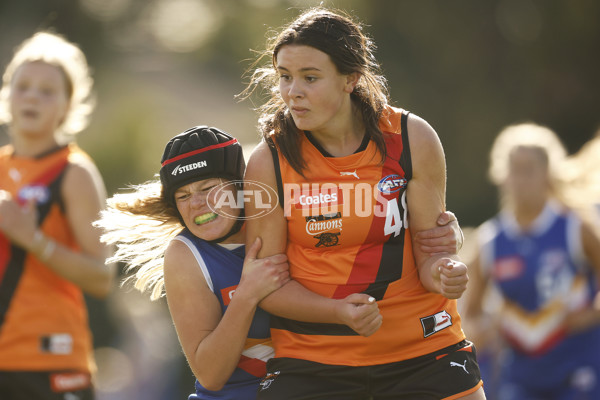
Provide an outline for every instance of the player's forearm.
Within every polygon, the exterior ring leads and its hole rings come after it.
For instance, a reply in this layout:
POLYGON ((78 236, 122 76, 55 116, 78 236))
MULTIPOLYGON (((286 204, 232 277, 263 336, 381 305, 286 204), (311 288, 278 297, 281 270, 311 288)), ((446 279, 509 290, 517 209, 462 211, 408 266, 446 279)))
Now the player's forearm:
POLYGON ((105 265, 104 260, 84 253, 76 252, 69 248, 44 235, 39 239, 35 245, 31 245, 28 251, 63 278, 68 280, 78 286, 85 292, 97 297, 105 297, 110 291, 113 285, 115 272, 115 265, 105 265))
POLYGON ((322 296, 310 291, 296 281, 292 280, 272 293, 261 301, 260 307, 271 314, 286 318, 304 322, 323 323, 343 323, 340 319, 337 310, 340 301, 322 296))
POLYGON ((565 328, 569 333, 574 334, 582 332, 587 330, 595 326, 600 325, 600 310, 592 306, 588 308, 570 313, 566 318, 564 324, 565 328))
POLYGON ((229 379, 238 364, 247 339, 248 334, 256 309, 256 301, 238 296, 234 296, 221 320, 213 332, 206 336, 197 347, 192 355, 188 357, 188 361, 197 379, 206 389, 214 391, 221 389, 229 379))

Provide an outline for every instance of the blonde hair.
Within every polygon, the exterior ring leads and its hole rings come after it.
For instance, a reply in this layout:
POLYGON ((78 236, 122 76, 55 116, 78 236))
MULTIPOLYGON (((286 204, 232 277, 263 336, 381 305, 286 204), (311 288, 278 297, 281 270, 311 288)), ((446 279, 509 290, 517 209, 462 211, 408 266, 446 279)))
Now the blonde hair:
POLYGON ((7 66, 4 73, 2 87, 0 91, 0 123, 10 123, 12 119, 9 106, 10 91, 13 78, 18 68, 27 63, 34 62, 43 62, 60 68, 64 74, 67 82, 67 96, 70 102, 69 112, 57 133, 57 139, 68 140, 88 126, 90 114, 94 111, 95 99, 92 92, 93 80, 84 54, 78 47, 61 36, 50 32, 38 32, 18 46, 12 59, 7 66))
POLYGON ((567 169, 569 173, 568 177, 567 196, 569 201, 580 207, 586 207, 600 204, 600 131, 598 131, 595 137, 591 139, 576 153, 571 156, 567 159, 567 169))
POLYGON ((154 180, 141 185, 131 186, 132 192, 116 194, 107 201, 108 207, 102 212, 98 221, 94 222, 94 226, 103 228, 105 232, 101 237, 101 241, 108 244, 115 244, 117 249, 114 255, 108 259, 107 263, 119 262, 126 264, 126 272, 130 274, 123 283, 133 280, 135 288, 142 292, 149 291, 152 301, 164 296, 164 253, 169 243, 183 228, 175 208, 164 201, 162 194, 162 186, 159 180, 154 180))
POLYGON ((532 123, 523 123, 508 126, 501 131, 495 140, 490 153, 490 165, 488 173, 490 180, 496 185, 502 184, 506 178, 508 173, 509 158, 512 151, 518 148, 526 148, 539 150, 547 163, 550 180, 555 183, 563 178, 561 175, 567 153, 565 148, 554 131, 544 126, 532 123))

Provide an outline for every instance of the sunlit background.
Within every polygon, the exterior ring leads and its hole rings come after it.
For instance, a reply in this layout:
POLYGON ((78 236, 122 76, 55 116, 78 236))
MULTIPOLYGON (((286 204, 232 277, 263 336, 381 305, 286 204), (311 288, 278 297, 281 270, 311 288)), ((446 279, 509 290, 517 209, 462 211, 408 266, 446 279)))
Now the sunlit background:
MULTIPOLYGON (((600 128, 600 2, 593 0, 453 0, 341 0, 321 2, 356 15, 378 46, 377 55, 390 85, 393 104, 407 109, 427 119, 440 134, 446 153, 448 168, 448 207, 457 214, 463 226, 476 226, 497 211, 497 194, 486 178, 487 156, 494 136, 507 124, 531 120, 553 128, 573 153, 600 128)), ((39 29, 54 29, 80 45, 93 68, 98 105, 89 128, 79 136, 79 143, 96 160, 110 194, 129 184, 150 180, 158 170, 163 147, 170 137, 190 127, 203 124, 217 126, 237 136, 249 151, 258 141, 255 110, 261 99, 240 102, 234 97, 244 89, 244 75, 258 50, 262 50, 269 32, 295 17, 303 9, 322 1, 271 0, 0 0, 0 62, 4 68, 15 46, 39 29)), ((119 288, 106 304, 90 300, 90 310, 100 370, 98 384, 101 399, 180 399, 193 390, 193 379, 184 362, 163 301, 151 304, 146 298, 119 288)))

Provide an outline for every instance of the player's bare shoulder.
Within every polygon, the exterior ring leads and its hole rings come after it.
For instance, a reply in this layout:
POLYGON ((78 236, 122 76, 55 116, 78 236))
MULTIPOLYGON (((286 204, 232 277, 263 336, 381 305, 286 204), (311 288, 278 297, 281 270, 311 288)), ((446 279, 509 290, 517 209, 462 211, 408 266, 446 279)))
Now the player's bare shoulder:
POLYGON ((408 118, 408 134, 413 168, 416 177, 421 172, 431 169, 445 171, 445 156, 442 144, 437 133, 431 125, 422 118, 411 113, 408 118))
POLYGON ((408 131, 409 141, 411 144, 411 153, 417 152, 422 150, 427 151, 432 151, 439 147, 441 148, 441 143, 438 134, 428 122, 422 118, 416 115, 411 113, 408 118, 408 131))
POLYGON ((267 142, 263 140, 254 148, 248 161, 245 173, 245 179, 250 179, 262 181, 267 180, 272 177, 274 180, 274 175, 273 171, 274 165, 272 157, 272 150, 267 142))
POLYGON ((62 189, 63 193, 67 199, 71 197, 79 198, 81 196, 94 196, 102 199, 106 198, 106 192, 102 177, 94 161, 86 154, 77 150, 69 155, 69 163, 65 172, 64 183, 62 189))

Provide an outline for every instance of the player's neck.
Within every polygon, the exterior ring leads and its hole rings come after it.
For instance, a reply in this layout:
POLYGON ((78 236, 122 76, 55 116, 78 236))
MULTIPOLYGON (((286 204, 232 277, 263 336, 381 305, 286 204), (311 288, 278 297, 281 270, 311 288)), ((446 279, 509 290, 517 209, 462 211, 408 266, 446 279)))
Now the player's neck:
POLYGON ((547 199, 539 199, 522 204, 515 204, 513 208, 513 212, 516 220, 519 225, 522 229, 526 229, 530 227, 543 211, 547 202, 547 199))
POLYGON ((33 157, 47 152, 57 147, 58 143, 53 135, 36 136, 32 135, 14 134, 11 137, 11 141, 15 151, 15 155, 21 157, 33 157))
MULTIPOLYGON (((350 112, 338 117, 327 124, 327 129, 317 130, 310 131, 313 137, 327 152, 335 157, 340 157, 352 154, 360 147, 365 135, 365 129, 360 111, 350 112)), ((348 111, 355 111, 352 106, 348 111)))

